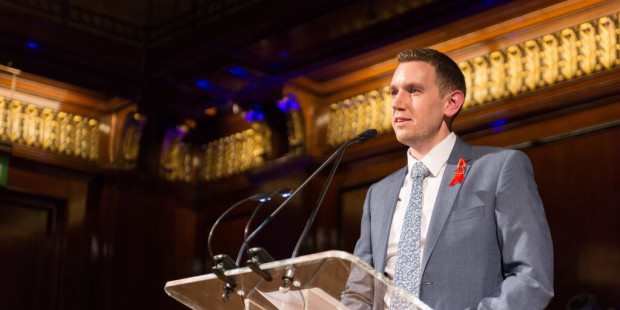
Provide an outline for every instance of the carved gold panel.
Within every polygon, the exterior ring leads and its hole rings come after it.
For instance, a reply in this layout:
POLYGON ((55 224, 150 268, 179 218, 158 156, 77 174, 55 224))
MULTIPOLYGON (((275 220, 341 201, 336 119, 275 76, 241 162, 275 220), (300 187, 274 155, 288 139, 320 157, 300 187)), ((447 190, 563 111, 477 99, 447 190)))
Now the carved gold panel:
POLYGON ((40 149, 58 154, 77 158, 89 161, 97 161, 99 154, 99 135, 98 120, 89 118, 83 116, 45 108, 15 100, 10 101, 0 96, 0 140, 7 141, 12 143, 40 149))
MULTIPOLYGON (((620 66, 620 30, 618 18, 619 12, 591 20, 551 33, 534 38, 458 63, 464 75, 467 89, 463 110, 539 89, 615 67, 620 66)), ((390 131, 390 93, 384 89, 379 89, 330 104, 330 118, 327 134, 327 141, 330 146, 341 144, 367 128, 375 128, 380 132, 390 131)))
POLYGON ((513 96, 542 87, 549 86, 565 81, 588 75, 620 65, 618 54, 620 50, 618 43, 619 30, 617 13, 611 15, 605 16, 536 38, 459 63, 468 83, 468 93, 465 101, 464 108, 488 103, 506 97, 513 96))
POLYGON ((173 181, 192 182, 196 180, 203 181, 212 181, 234 175, 262 165, 271 155, 272 151, 271 140, 271 131, 267 124, 262 122, 252 123, 252 128, 210 142, 200 147, 194 147, 181 141, 187 129, 169 131, 162 147, 161 164, 163 177, 168 180, 173 181))
POLYGON ((391 130, 391 97, 389 91, 389 87, 384 87, 334 103, 330 104, 330 121, 328 124, 327 143, 332 146, 335 146, 351 139, 368 128, 374 128, 380 133, 391 130))

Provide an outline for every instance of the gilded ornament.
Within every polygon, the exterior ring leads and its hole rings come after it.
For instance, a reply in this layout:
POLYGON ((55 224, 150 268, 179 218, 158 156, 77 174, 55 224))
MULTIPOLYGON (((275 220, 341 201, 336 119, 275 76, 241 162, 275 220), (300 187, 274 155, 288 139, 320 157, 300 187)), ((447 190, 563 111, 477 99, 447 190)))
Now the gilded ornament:
POLYGON ((48 150, 54 152, 58 150, 59 145, 58 140, 59 124, 56 117, 56 113, 50 109, 45 108, 47 109, 43 109, 41 116, 43 120, 43 149, 48 150))
POLYGON ((40 112, 36 106, 30 104, 26 106, 24 115, 23 124, 23 132, 26 146, 36 147, 40 147, 42 143, 38 140, 41 137, 40 132, 40 118, 38 114, 40 112))
POLYGON ((487 60, 483 57, 478 57, 474 58, 472 62, 474 70, 474 77, 472 90, 472 96, 476 105, 482 104, 490 99, 489 96, 488 81, 489 83, 488 70, 488 65, 487 60))
POLYGON ((559 45, 557 39, 554 35, 550 34, 542 37, 541 68, 542 79, 546 84, 548 86, 553 85, 557 81, 559 74, 558 68, 559 58, 559 45))
POLYGON ((467 89, 463 107, 463 109, 466 109, 472 106, 472 94, 471 96, 472 90, 472 68, 469 62, 465 61, 463 61, 458 64, 464 76, 465 81, 466 85, 466 89, 467 89))
POLYGON ((490 63, 489 74, 489 80, 488 85, 489 91, 493 99, 498 100, 504 97, 505 92, 506 78, 505 61, 503 53, 500 51, 493 51, 489 56, 490 63))
POLYGON ((579 67, 582 70, 577 74, 589 74, 593 73, 596 69, 597 59, 597 44, 595 35, 595 30, 591 23, 584 23, 579 26, 579 40, 578 44, 579 48, 579 55, 577 56, 579 67))
POLYGON ((7 120, 8 116, 8 111, 6 102, 4 98, 0 96, 0 140, 9 140, 8 131, 8 124, 7 120))
POLYGON ((534 90, 540 83, 544 83, 541 80, 541 54, 540 47, 537 41, 533 40, 529 40, 524 43, 525 58, 525 62, 524 83, 530 91, 534 90))
POLYGON ((271 152, 271 131, 267 125, 262 122, 252 123, 252 128, 210 142, 201 148, 202 154, 197 154, 188 150, 184 155, 184 180, 194 180, 194 170, 201 180, 210 181, 219 179, 236 174, 261 165, 269 156, 271 152))
MULTIPOLYGON (((99 123, 97 120, 93 119, 89 119, 88 123, 89 131, 89 159, 94 161, 99 159, 99 154, 98 149, 99 145, 99 126, 98 128, 99 123)), ((138 147, 140 146, 135 146, 138 147)))
POLYGON ((573 78, 577 75, 578 70, 577 57, 578 53, 577 48, 577 36, 572 28, 568 28, 561 31, 560 36, 561 41, 560 50, 560 56, 559 67, 561 75, 560 76, 561 79, 569 80, 573 78))
POLYGON ((598 51, 600 64, 597 66, 601 66, 605 69, 609 69, 613 66, 618 65, 618 50, 620 50, 620 46, 618 44, 618 39, 617 34, 619 30, 616 27, 613 20, 609 17, 604 17, 599 19, 598 24, 598 32, 600 51, 598 51))
POLYGON ((8 128, 9 140, 14 143, 22 144, 26 143, 23 134, 23 123, 24 119, 23 110, 23 104, 17 100, 13 100, 10 104, 10 108, 7 119, 8 124, 8 128))

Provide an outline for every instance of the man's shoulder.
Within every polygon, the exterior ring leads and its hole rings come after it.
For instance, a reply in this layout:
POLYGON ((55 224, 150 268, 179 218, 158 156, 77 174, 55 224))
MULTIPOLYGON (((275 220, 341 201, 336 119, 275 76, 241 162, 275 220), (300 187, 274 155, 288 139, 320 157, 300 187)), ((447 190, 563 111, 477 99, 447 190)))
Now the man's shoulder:
POLYGON ((389 175, 378 181, 371 186, 375 187, 380 187, 388 185, 390 185, 394 182, 402 181, 407 172, 407 166, 405 166, 393 172, 389 175))
POLYGON ((527 157, 522 151, 508 148, 488 146, 481 146, 471 145, 471 151, 474 158, 502 159, 503 160, 509 157, 513 157, 515 156, 520 157, 524 156, 527 157))
POLYGON ((531 162, 528 156, 520 150, 507 148, 484 146, 472 146, 471 153, 473 159, 472 164, 480 168, 484 167, 484 169, 507 169, 507 167, 520 167, 528 170, 532 170, 531 162))

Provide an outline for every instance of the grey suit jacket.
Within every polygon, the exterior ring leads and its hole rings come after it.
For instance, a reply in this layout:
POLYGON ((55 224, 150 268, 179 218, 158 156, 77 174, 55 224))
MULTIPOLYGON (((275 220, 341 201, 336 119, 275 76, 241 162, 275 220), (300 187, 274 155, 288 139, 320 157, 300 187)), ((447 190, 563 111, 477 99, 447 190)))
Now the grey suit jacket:
MULTIPOLYGON (((422 261, 420 299, 434 309, 543 309, 553 296, 553 253, 551 237, 540 197, 534 179, 531 165, 526 155, 519 151, 497 148, 470 146, 458 138, 450 156, 442 179, 427 234, 422 261), (460 158, 466 160, 465 179, 460 183, 449 187, 460 158)), ((388 241, 392 219, 398 197, 408 168, 404 167, 370 187, 363 208, 360 238, 353 253, 382 273, 385 267, 388 241)), ((364 283, 356 283, 352 276, 343 295, 343 302, 352 309, 383 309, 383 292, 370 288, 364 283)))

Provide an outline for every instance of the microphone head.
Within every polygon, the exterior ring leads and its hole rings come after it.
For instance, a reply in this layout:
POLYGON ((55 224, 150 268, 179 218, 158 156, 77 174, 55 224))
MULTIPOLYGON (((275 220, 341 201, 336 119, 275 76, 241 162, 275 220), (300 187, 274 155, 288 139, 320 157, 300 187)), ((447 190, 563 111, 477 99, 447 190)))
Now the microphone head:
POLYGON ((278 195, 284 198, 288 197, 291 195, 292 191, 291 189, 287 187, 282 187, 284 188, 280 188, 273 193, 274 195, 278 195))
POLYGON ((271 196, 270 193, 260 193, 258 194, 252 195, 249 199, 249 200, 263 202, 270 200, 271 200, 271 196))
POLYGON ((285 198, 291 195, 291 189, 287 187, 282 187, 284 188, 279 188, 279 189, 272 193, 260 193, 252 195, 249 199, 249 200, 253 201, 264 202, 269 201, 271 200, 273 196, 280 196, 285 198))
POLYGON ((356 136, 357 143, 362 143, 377 136, 377 130, 375 129, 369 129, 356 136))

